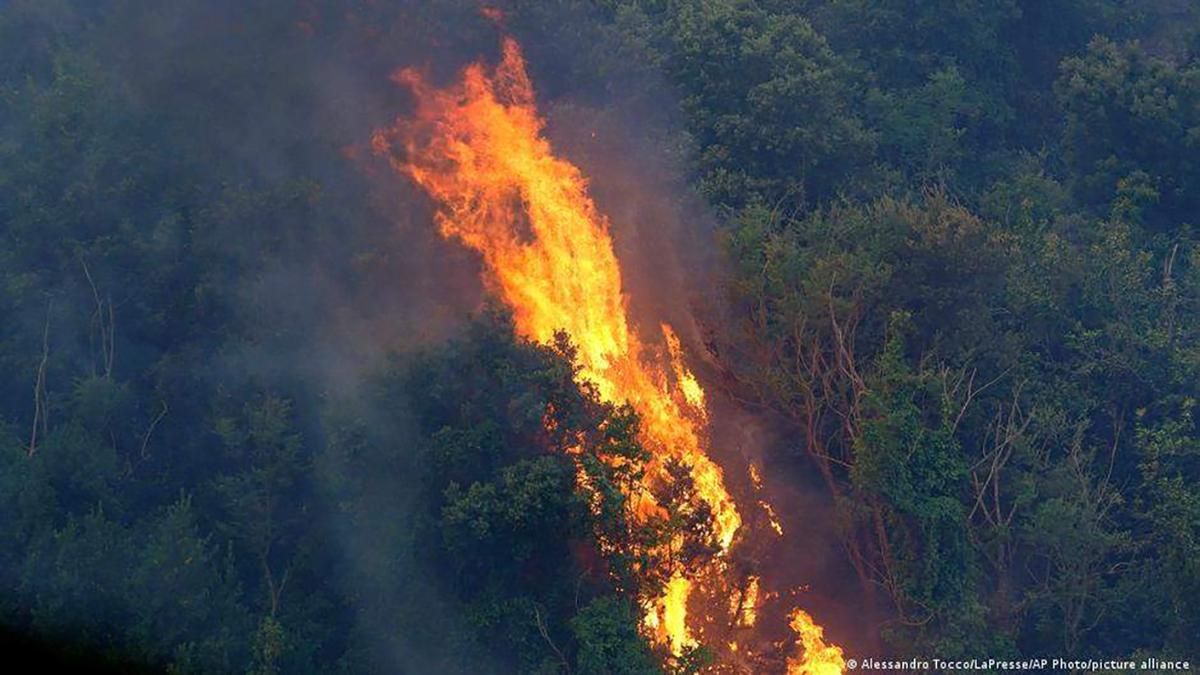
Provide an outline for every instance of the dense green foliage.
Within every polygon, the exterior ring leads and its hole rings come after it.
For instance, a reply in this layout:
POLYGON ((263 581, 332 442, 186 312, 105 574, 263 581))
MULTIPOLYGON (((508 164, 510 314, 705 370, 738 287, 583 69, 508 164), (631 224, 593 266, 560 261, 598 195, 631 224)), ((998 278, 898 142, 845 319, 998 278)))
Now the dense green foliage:
MULTIPOLYGON (((0 3, 0 409, 0 611, 6 627, 185 672, 659 672, 664 664, 636 632, 636 592, 662 582, 636 552, 671 533, 628 527, 619 485, 632 479, 600 458, 640 456, 633 413, 602 405, 574 384, 567 341, 545 349, 513 339, 505 317, 486 311, 437 347, 407 349, 449 313, 437 298, 457 290, 389 233, 398 209, 432 231, 420 207, 396 208, 342 152, 405 105, 383 89, 393 66, 434 60, 445 75, 495 39, 473 2, 356 2, 348 0, 159 3, 13 0, 0 3), (377 359, 377 317, 393 313, 405 350, 377 359), (368 332, 365 362, 344 368, 328 342, 368 332), (579 469, 596 485, 600 509, 575 487, 579 469), (374 308, 359 332, 326 325, 353 322, 359 305, 374 308)), ((1200 655, 1200 240, 1200 9, 1174 0, 985 0, 915 3, 892 0, 571 0, 509 3, 506 26, 524 40, 543 95, 669 113, 658 141, 683 154, 694 189, 713 206, 729 267, 727 325, 707 327, 731 393, 771 410, 827 488, 861 596, 878 608, 887 652, 923 657, 1200 655)))

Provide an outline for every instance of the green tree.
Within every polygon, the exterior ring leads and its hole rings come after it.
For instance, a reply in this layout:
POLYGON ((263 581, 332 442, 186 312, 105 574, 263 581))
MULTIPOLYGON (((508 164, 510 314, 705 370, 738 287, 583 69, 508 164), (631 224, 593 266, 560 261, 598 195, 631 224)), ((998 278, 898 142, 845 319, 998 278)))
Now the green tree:
POLYGON ((1193 215, 1197 206, 1194 187, 1200 175, 1196 158, 1200 147, 1200 66, 1193 62, 1178 65, 1151 55, 1137 42, 1119 43, 1097 36, 1082 56, 1065 59, 1056 89, 1066 120, 1062 147, 1075 175, 1075 187, 1086 204, 1106 206, 1120 190, 1122 183, 1141 175, 1157 204, 1152 207, 1150 223, 1159 228, 1174 226, 1193 215))

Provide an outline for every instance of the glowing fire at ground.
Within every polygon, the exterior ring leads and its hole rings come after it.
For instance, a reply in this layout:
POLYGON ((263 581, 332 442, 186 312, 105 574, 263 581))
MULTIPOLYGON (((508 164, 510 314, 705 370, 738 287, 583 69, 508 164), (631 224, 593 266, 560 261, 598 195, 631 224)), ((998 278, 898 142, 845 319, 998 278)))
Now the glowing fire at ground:
POLYGON ((841 675, 844 671, 844 663, 842 651, 839 647, 827 644, 824 640, 824 632, 806 612, 796 608, 791 616, 790 627, 798 635, 796 643, 800 650, 801 656, 788 659, 788 675, 841 675))
MULTIPOLYGON (((416 70, 402 69, 394 78, 417 95, 416 115, 374 135, 372 147, 428 192, 440 206, 437 221, 442 235, 457 239, 482 255, 488 287, 511 307, 518 332, 536 342, 551 343, 557 331, 565 331, 576 346, 581 379, 591 382, 601 399, 632 404, 642 418, 642 441, 653 457, 646 468, 647 486, 632 496, 639 518, 650 519, 662 514, 648 484, 669 479, 668 461, 685 467, 711 517, 720 556, 729 550, 743 521, 725 486, 721 469, 705 454, 704 426, 707 415, 703 389, 686 365, 680 340, 670 326, 661 324, 662 343, 645 343, 629 325, 619 263, 615 255, 607 221, 587 194, 587 181, 576 166, 552 154, 517 43, 506 39, 501 62, 491 74, 481 63, 468 66, 457 86, 435 89, 416 70), (394 144, 404 149, 398 157, 394 144)), ((669 644, 675 653, 695 642, 688 628, 688 600, 698 582, 681 569, 673 572, 662 596, 647 603, 644 625, 659 642, 669 644)), ((835 670, 798 670, 815 673, 841 672, 841 652, 824 646, 818 626, 816 636, 800 631, 803 664, 818 656, 835 670)), ((753 605, 742 618, 754 617, 753 605)), ((757 597, 757 577, 750 592, 757 597)))

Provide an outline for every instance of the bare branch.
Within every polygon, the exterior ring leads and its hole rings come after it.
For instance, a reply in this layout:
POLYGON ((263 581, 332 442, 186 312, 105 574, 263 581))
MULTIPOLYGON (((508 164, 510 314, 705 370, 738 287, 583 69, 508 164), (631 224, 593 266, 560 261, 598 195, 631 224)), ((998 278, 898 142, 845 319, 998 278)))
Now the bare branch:
POLYGON ((536 625, 545 642, 548 644, 558 657, 561 665, 566 673, 571 673, 570 665, 564 654, 554 642, 551 638, 538 606, 534 603, 533 608, 536 625))
POLYGON ((168 410, 167 402, 163 401, 161 410, 151 422, 147 430, 143 435, 140 448, 140 456, 143 460, 148 457, 147 450, 149 441, 156 427, 163 417, 167 414, 168 410))
POLYGON ((48 303, 43 333, 42 352, 35 379, 34 394, 34 413, 30 440, 27 453, 30 458, 36 453, 39 431, 39 427, 43 435, 48 434, 48 400, 45 388, 46 374, 49 352, 49 343, 48 338, 52 303, 48 303))
POLYGON ((85 258, 81 253, 78 257, 91 290, 96 304, 96 309, 92 317, 92 326, 99 333, 100 341, 100 353, 103 364, 104 378, 110 378, 115 360, 115 321, 113 304, 110 296, 106 296, 107 300, 101 298, 98 288, 91 274, 85 258))

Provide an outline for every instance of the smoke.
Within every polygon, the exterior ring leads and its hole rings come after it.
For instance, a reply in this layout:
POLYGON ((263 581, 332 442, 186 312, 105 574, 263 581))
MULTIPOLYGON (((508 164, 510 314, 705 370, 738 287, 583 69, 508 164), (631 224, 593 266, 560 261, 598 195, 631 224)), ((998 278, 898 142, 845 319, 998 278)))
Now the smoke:
POLYGON ((599 209, 610 221, 631 312, 641 336, 656 336, 659 321, 673 325, 684 341, 690 365, 701 376, 710 407, 711 452, 724 469, 726 485, 738 501, 745 523, 741 534, 747 540, 733 552, 733 561, 780 595, 764 604, 755 637, 759 654, 772 651, 771 643, 795 639, 786 628, 789 608, 801 606, 815 616, 833 643, 869 650, 868 636, 877 635, 878 618, 850 566, 837 529, 838 514, 825 486, 804 454, 801 440, 788 434, 794 426, 734 395, 723 380, 724 367, 708 345, 728 339, 722 332, 729 323, 728 278, 716 216, 690 185, 689 167, 694 151, 671 86, 658 71, 646 66, 619 37, 609 36, 609 60, 594 52, 572 51, 571 45, 592 44, 569 28, 547 40, 535 40, 525 49, 536 88, 559 95, 541 103, 555 150, 582 170, 599 209), (760 502, 769 504, 785 533, 776 535, 760 502), (763 476, 761 489, 750 478, 751 465, 763 476), (554 63, 560 72, 542 73, 546 62, 554 63))
MULTIPOLYGON (((436 234, 429 200, 373 158, 364 149, 370 133, 411 110, 408 94, 388 79, 396 69, 411 66, 426 70, 435 82, 453 78, 468 61, 496 58, 499 30, 472 1, 222 0, 147 5, 130 1, 110 2, 108 21, 121 25, 94 47, 102 66, 138 107, 162 116, 185 164, 207 171, 220 208, 196 217, 236 274, 237 311, 248 333, 241 351, 231 354, 222 374, 241 373, 256 380, 295 379, 320 381, 337 392, 352 393, 358 379, 385 352, 445 340, 483 300, 475 256, 436 234)), ((549 134, 556 147, 590 176, 597 203, 610 217, 637 316, 670 320, 690 343, 700 341, 692 313, 713 304, 717 261, 712 220, 685 186, 686 142, 664 83, 642 63, 625 61, 605 23, 592 12, 568 3, 520 8, 509 28, 529 47, 535 83, 550 120, 549 134)))
MULTIPOLYGON (((429 64, 450 74, 477 51, 492 28, 461 3, 393 3, 212 0, 156 3, 117 0, 90 4, 61 22, 46 7, 31 8, 47 36, 70 45, 73 54, 52 68, 80 68, 101 86, 81 93, 99 123, 77 133, 100 149, 155 147, 156 156, 169 153, 172 172, 150 177, 129 200, 111 206, 165 260, 187 259, 200 278, 181 280, 200 289, 192 315, 164 317, 160 335, 135 334, 130 327, 144 297, 171 292, 173 279, 131 277, 125 258, 97 256, 86 260, 100 296, 115 305, 117 377, 156 377, 164 391, 187 391, 194 381, 204 391, 267 389, 293 399, 302 430, 317 459, 317 493, 328 497, 315 514, 326 525, 345 596, 361 598, 353 611, 371 644, 361 646, 387 672, 401 664, 418 672, 435 672, 443 646, 432 631, 454 623, 428 582, 430 573, 404 557, 414 483, 410 452, 416 441, 399 410, 373 410, 367 384, 387 353, 442 341, 458 329, 482 300, 476 265, 467 253, 436 236, 428 204, 408 186, 357 158, 355 148, 408 104, 387 77, 399 65, 429 64), (324 437, 342 426, 369 429, 373 439, 363 475, 343 476, 348 464, 324 448, 324 437), (192 331, 204 362, 186 357, 153 364, 160 344, 192 331), (365 513, 352 515, 339 510, 339 480, 359 480, 365 513), (422 625, 403 631, 401 615, 413 616, 412 608, 423 608, 422 625)), ((25 300, 18 318, 30 364, 20 363, 21 390, 6 411, 32 408, 23 373, 37 367, 43 324, 49 314, 52 363, 48 379, 58 393, 96 365, 88 343, 94 301, 80 263, 74 276, 53 282, 53 302, 25 300)), ((175 439, 174 420, 210 418, 202 392, 170 402, 170 414, 155 434, 156 462, 182 463, 171 451, 197 443, 175 439)), ((72 610, 71 623, 82 627, 103 620, 105 608, 94 599, 72 610)), ((30 130, 4 128, 6 144, 30 130)), ((79 223, 78 237, 108 224, 79 223)), ((191 458, 215 466, 220 456, 191 458)), ((107 579, 121 571, 95 571, 107 579)))
MULTIPOLYGON (((720 358, 708 350, 715 334, 725 330, 728 315, 727 276, 716 217, 689 185, 688 164, 693 151, 669 87, 659 73, 635 69, 600 69, 609 79, 592 87, 577 86, 546 106, 547 132, 557 152, 582 169, 599 210, 609 218, 632 314, 642 336, 654 336, 661 320, 674 326, 685 342, 689 363, 703 379, 710 408, 710 451, 724 470, 726 487, 734 494, 742 511, 744 543, 733 551, 733 564, 762 579, 764 587, 780 594, 762 605, 755 645, 742 644, 764 654, 773 651, 773 644, 795 639, 786 628, 789 608, 801 606, 819 619, 832 642, 868 650, 863 637, 877 633, 874 616, 852 571, 836 529, 837 513, 823 483, 803 454, 801 441, 788 435, 789 424, 749 402, 738 400, 725 385, 720 358), (762 476, 762 487, 756 489, 749 475, 753 465, 762 476), (776 515, 785 534, 777 535, 768 521, 776 515), (597 103, 597 88, 605 93, 597 103), (773 514, 759 504, 766 501, 773 514)), ((532 49, 530 70, 539 72, 532 49)))

